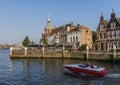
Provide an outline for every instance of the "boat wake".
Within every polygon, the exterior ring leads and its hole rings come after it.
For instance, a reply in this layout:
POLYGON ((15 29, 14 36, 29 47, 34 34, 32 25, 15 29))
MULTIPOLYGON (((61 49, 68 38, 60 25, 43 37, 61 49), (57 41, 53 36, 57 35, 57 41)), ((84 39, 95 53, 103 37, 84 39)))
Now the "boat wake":
POLYGON ((103 77, 115 78, 120 78, 120 74, 107 74, 103 77))
MULTIPOLYGON (((79 76, 84 77, 95 77, 97 76, 87 74, 81 73, 83 74, 74 73, 66 71, 64 74, 67 75, 71 75, 74 76, 72 75, 79 77, 77 76, 81 77, 79 76)), ((120 74, 107 74, 103 77, 108 78, 120 78, 120 74)))

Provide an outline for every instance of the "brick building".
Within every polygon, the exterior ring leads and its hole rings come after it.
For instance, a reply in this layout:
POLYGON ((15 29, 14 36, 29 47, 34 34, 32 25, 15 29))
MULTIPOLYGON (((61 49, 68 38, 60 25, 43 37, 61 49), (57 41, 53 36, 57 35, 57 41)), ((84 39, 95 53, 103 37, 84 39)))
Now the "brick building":
POLYGON ((120 50, 120 18, 116 17, 116 15, 114 11, 115 10, 112 10, 111 17, 109 20, 105 20, 103 15, 101 14, 100 20, 96 31, 97 35, 97 39, 95 45, 94 44, 94 49, 100 51, 105 51, 113 49, 114 44, 118 50, 119 48, 120 50))

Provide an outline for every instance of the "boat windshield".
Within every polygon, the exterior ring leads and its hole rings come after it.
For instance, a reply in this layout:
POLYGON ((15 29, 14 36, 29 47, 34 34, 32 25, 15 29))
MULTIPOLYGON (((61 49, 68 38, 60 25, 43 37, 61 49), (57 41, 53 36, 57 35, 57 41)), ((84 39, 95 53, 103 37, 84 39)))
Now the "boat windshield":
POLYGON ((82 67, 84 68, 89 67, 89 64, 87 63, 85 64, 80 64, 77 66, 82 67))
POLYGON ((85 68, 85 65, 79 64, 81 65, 77 65, 80 67, 85 68))

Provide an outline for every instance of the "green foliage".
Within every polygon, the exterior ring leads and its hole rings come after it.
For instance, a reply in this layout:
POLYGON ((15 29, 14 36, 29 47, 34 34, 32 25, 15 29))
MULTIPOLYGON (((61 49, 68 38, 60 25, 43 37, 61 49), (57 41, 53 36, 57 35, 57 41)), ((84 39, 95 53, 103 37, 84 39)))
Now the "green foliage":
POLYGON ((92 31, 92 39, 94 44, 96 40, 97 39, 97 35, 95 31, 92 31))
POLYGON ((26 36, 22 43, 23 45, 23 46, 27 47, 30 43, 29 37, 27 36, 26 36))
POLYGON ((86 49, 87 44, 83 44, 79 49, 79 51, 85 51, 86 49))
POLYGON ((44 46, 45 45, 48 45, 48 40, 45 38, 43 41, 44 46))
POLYGON ((72 48, 65 48, 65 50, 72 51, 72 48))

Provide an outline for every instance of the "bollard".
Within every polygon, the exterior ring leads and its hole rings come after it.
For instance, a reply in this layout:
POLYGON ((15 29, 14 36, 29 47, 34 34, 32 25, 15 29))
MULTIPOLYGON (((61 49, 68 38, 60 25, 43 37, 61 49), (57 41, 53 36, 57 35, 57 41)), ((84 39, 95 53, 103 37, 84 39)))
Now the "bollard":
POLYGON ((65 47, 63 45, 62 54, 62 60, 65 56, 65 47))
POLYGON ((27 56, 27 48, 25 46, 24 51, 24 55, 27 56))
POLYGON ((13 54, 13 47, 10 47, 10 56, 14 55, 13 54))
POLYGON ((116 46, 114 44, 113 49, 113 59, 114 59, 113 61, 115 64, 116 60, 116 46))

